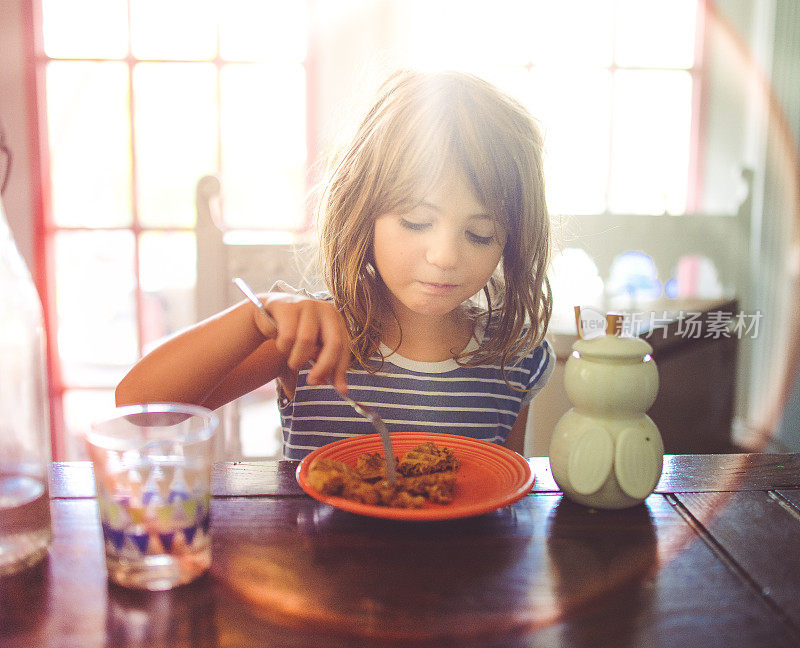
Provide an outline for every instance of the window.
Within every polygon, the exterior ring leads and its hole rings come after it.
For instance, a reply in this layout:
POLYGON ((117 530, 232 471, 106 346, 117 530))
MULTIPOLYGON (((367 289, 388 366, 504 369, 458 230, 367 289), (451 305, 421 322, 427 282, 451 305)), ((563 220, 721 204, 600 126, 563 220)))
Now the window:
POLYGON ((336 130, 327 118, 342 111, 334 96, 352 70, 377 64, 467 68, 490 79, 529 105, 542 124, 546 143, 546 172, 551 212, 565 215, 683 213, 697 208, 702 149, 697 145, 702 91, 702 3, 697 0, 413 0, 375 0, 356 3, 272 0, 34 0, 39 10, 37 68, 42 107, 43 175, 50 340, 57 346, 52 375, 58 413, 63 402, 63 428, 54 428, 57 458, 77 458, 84 453, 74 436, 101 407, 113 405, 113 387, 140 355, 159 339, 195 321, 196 250, 194 192, 199 177, 213 172, 222 175, 227 229, 306 230, 310 225, 307 203, 309 168, 316 160, 318 133, 336 130))
POLYGON ((551 212, 564 215, 610 213, 646 214, 681 213, 695 209, 693 170, 698 168, 699 150, 691 145, 700 120, 692 105, 701 96, 701 58, 696 51, 702 47, 700 4, 695 0, 534 0, 527 2, 503 0, 493 3, 462 0, 436 3, 415 0, 407 22, 406 59, 410 65, 439 67, 469 63, 472 69, 505 88, 527 105, 542 124, 546 145, 546 174, 551 212))
POLYGON ((218 172, 225 180, 225 227, 302 230, 310 223, 305 209, 307 148, 306 111, 308 11, 304 2, 268 2, 261 0, 42 0, 40 8, 42 39, 36 67, 44 92, 46 149, 42 157, 46 170, 45 243, 49 269, 50 340, 57 344, 57 364, 51 373, 57 397, 62 398, 65 430, 53 429, 58 458, 76 458, 84 453, 74 435, 100 407, 113 405, 113 387, 144 349, 167 334, 196 321, 194 303, 195 273, 195 184, 202 175, 218 172))

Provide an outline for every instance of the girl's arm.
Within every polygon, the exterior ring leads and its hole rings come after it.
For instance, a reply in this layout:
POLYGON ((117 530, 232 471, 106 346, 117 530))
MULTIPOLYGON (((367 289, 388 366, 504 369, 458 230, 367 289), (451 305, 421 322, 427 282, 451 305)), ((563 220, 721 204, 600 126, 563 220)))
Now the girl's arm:
POLYGON ((527 405, 521 409, 513 426, 504 444, 508 448, 524 456, 524 445, 529 406, 527 405))
POLYGON ((139 361, 116 387, 117 405, 147 402, 186 402, 216 408, 279 376, 293 384, 298 369, 312 359, 317 360, 308 378, 310 384, 320 384, 329 381, 341 392, 347 391, 345 375, 350 359, 347 331, 342 317, 331 304, 296 295, 272 294, 261 297, 268 311, 278 324, 278 334, 264 315, 249 302, 243 302, 172 337, 139 361))

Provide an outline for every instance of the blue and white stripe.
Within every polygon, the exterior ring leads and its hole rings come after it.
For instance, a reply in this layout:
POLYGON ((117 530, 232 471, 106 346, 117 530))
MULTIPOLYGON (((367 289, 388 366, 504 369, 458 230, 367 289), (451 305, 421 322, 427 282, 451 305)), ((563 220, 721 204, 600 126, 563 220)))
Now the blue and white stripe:
MULTIPOLYGON (((515 365, 506 367, 506 375, 511 385, 523 391, 518 391, 506 385, 500 365, 483 365, 476 367, 461 367, 453 360, 428 363, 415 361, 393 354, 388 356, 379 370, 373 373, 357 367, 347 372, 350 397, 376 408, 391 431, 431 431, 457 434, 498 443, 505 441, 520 411, 548 381, 556 362, 550 343, 544 342, 515 365)), ((300 370, 295 397, 279 402, 283 428, 285 459, 300 459, 316 448, 340 439, 375 432, 370 423, 360 416, 329 386, 309 386, 306 381, 308 368, 300 370)), ((390 352, 385 346, 381 348, 385 355, 390 352)))

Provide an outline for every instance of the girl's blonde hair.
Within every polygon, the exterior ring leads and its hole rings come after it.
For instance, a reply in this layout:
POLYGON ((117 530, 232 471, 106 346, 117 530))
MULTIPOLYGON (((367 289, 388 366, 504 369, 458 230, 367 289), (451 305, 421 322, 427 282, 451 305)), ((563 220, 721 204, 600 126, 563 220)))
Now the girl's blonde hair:
POLYGON ((471 183, 476 196, 489 212, 508 232, 500 264, 484 290, 490 333, 478 352, 469 358, 458 356, 465 366, 496 360, 503 366, 542 342, 552 311, 552 299, 546 274, 550 247, 550 224, 545 199, 542 163, 542 136, 527 110, 487 82, 469 74, 456 72, 426 73, 405 71, 394 74, 380 89, 378 99, 360 125, 351 143, 331 163, 327 182, 318 207, 321 270, 327 286, 350 331, 352 352, 362 367, 377 352, 381 336, 378 304, 385 298, 385 289, 376 271, 373 256, 374 219, 383 214, 407 212, 423 200, 449 163, 456 163, 471 183))

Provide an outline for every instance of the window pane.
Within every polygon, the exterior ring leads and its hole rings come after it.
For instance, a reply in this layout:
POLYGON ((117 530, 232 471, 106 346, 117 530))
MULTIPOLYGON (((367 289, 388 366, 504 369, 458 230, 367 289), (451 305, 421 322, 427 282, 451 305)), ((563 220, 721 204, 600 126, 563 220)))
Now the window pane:
POLYGON ((143 345, 145 349, 153 343, 178 330, 196 322, 195 296, 194 292, 196 281, 196 241, 194 233, 182 232, 145 232, 140 238, 140 284, 142 291, 142 305, 143 345))
POLYGON ((395 22, 395 31, 403 37, 401 57, 403 64, 424 68, 454 67, 479 72, 494 65, 525 64, 531 56, 531 32, 537 20, 535 5, 527 0, 499 0, 489 3, 482 0, 452 0, 437 2, 415 0, 411 2, 395 3, 396 10, 392 17, 395 22))
POLYGON ((690 68, 694 61, 694 51, 696 12, 696 0, 620 0, 617 18, 616 43, 616 63, 622 66, 690 68))
POLYGON ((150 59, 207 60, 216 55, 216 2, 212 0, 131 0, 131 35, 133 55, 138 58, 150 59))
POLYGON ((553 214, 578 214, 601 213, 605 211, 609 161, 610 93, 610 75, 606 70, 584 71, 573 70, 567 83, 562 72, 552 69, 535 69, 533 76, 533 95, 527 102, 531 111, 540 120, 545 142, 545 153, 544 157, 548 206, 553 214))
POLYGON ((307 38, 308 10, 305 2, 300 0, 287 3, 283 0, 227 0, 220 4, 220 54, 223 59, 263 61, 267 60, 301 62, 306 58, 307 38))
MULTIPOLYGON (((576 65, 607 66, 611 63, 613 24, 613 0, 539 0, 536 4, 536 18, 527 37, 532 49, 531 59, 535 65, 560 67, 576 65)), ((501 30, 497 32, 496 38, 502 39, 506 37, 501 30)))
POLYGON ((225 66, 222 71, 222 170, 225 201, 224 210, 226 227, 291 229, 300 227, 305 219, 306 112, 305 107, 305 71, 302 65, 264 65, 243 64, 225 66))
POLYGON ((407 38, 402 59, 412 65, 424 67, 453 67, 477 70, 493 65, 523 65, 529 62, 545 65, 583 64, 608 65, 611 60, 613 0, 502 0, 490 3, 480 0, 452 0, 448 2, 432 2, 417 0, 412 3, 397 3, 398 10, 395 15, 397 31, 407 38))
POLYGON ((615 77, 614 147, 612 154, 613 173, 610 191, 610 209, 619 213, 684 213, 686 204, 690 142, 692 80, 689 72, 667 71, 619 71, 615 77))
POLYGON ((58 343, 65 384, 78 386, 114 386, 137 357, 137 330, 135 322, 135 291, 133 235, 129 232, 77 232, 61 231, 55 235, 55 272, 58 325, 58 343))
POLYGON ((216 69, 212 64, 190 63, 142 63, 134 68, 135 126, 137 153, 137 178, 139 218, 144 226, 193 226, 195 219, 194 191, 196 183, 201 176, 215 172, 217 167, 216 69))
POLYGON ((114 390, 65 390, 63 397, 63 409, 66 434, 65 461, 71 461, 84 460, 88 459, 83 438, 84 434, 90 429, 90 425, 101 415, 107 412, 115 406, 114 390))
POLYGON ((128 80, 127 66, 123 63, 51 62, 46 71, 48 129, 52 186, 53 221, 60 226, 122 226, 131 224, 131 202, 129 137, 128 80))
POLYGON ((128 50, 127 0, 42 0, 42 22, 44 49, 46 54, 51 57, 78 58, 84 57, 99 58, 124 58, 128 50))

